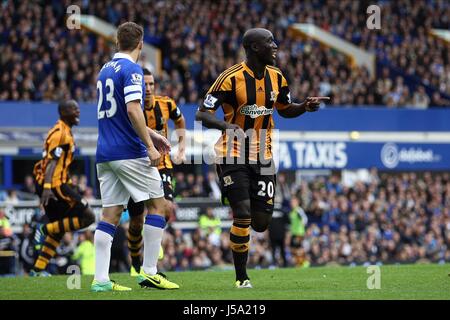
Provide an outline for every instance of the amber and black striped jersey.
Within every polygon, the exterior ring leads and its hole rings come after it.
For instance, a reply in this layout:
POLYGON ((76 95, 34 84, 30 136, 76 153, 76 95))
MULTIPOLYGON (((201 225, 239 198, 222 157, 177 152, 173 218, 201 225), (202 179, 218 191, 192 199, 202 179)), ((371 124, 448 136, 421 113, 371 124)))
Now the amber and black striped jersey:
MULTIPOLYGON (((168 124, 169 118, 175 122, 180 119, 182 115, 180 110, 177 106, 174 100, 166 96, 155 96, 154 98, 153 105, 145 105, 144 112, 147 126, 167 138, 168 138, 168 124)), ((158 170, 165 169, 172 169, 173 167, 169 154, 165 154, 162 158, 158 167, 158 170)))
POLYGON ((69 167, 72 162, 75 149, 75 142, 70 127, 61 120, 58 120, 55 126, 48 132, 43 149, 43 157, 34 167, 33 173, 38 184, 42 185, 44 182, 47 164, 53 159, 57 160, 57 164, 52 179, 52 189, 68 182, 69 178, 69 167))
POLYGON ((243 62, 224 71, 217 79, 209 90, 204 100, 203 109, 214 113, 220 105, 224 113, 224 121, 239 125, 247 134, 251 128, 254 134, 246 142, 245 148, 241 148, 241 143, 236 139, 229 143, 225 132, 216 144, 216 157, 241 157, 242 152, 245 152, 245 158, 254 161, 261 159, 259 154, 264 155, 264 159, 272 159, 271 149, 272 131, 274 124, 272 116, 274 109, 284 109, 290 102, 290 94, 287 82, 281 71, 277 68, 272 66, 266 66, 265 72, 262 79, 256 79, 252 70, 243 62), (259 151, 263 141, 264 149, 259 151))

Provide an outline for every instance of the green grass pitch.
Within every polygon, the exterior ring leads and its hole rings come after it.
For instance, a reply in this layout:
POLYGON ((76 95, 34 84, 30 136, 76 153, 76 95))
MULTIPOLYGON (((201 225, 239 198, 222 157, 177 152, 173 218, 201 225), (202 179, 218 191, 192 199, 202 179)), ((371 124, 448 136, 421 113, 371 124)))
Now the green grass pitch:
POLYGON ((167 273, 170 279, 180 284, 181 289, 172 291, 163 291, 155 289, 141 289, 137 284, 135 279, 126 274, 114 274, 110 277, 119 283, 133 288, 131 292, 91 293, 89 289, 93 276, 82 276, 81 281, 81 289, 67 289, 68 276, 57 276, 46 278, 17 277, 13 278, 0 278, 0 300, 18 299, 31 300, 41 299, 46 300, 95 300, 106 299, 135 300, 139 299, 162 300, 259 300, 344 299, 450 299, 450 265, 425 264, 427 265, 396 265, 380 267, 380 289, 367 289, 367 283, 370 275, 365 267, 322 267, 301 269, 248 270, 254 289, 234 289, 234 271, 211 271, 171 272, 167 273))

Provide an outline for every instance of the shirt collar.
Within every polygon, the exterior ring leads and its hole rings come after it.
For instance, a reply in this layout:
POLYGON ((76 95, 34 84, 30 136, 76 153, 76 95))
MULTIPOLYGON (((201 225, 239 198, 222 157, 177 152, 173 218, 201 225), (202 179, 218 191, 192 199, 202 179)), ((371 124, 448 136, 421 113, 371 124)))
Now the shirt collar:
POLYGON ((263 78, 259 79, 256 79, 256 78, 253 72, 244 60, 242 63, 241 63, 244 68, 244 70, 246 70, 251 76, 257 80, 260 80, 265 78, 265 76, 267 69, 267 65, 264 70, 264 74, 263 78))
POLYGON ((57 122, 61 124, 61 126, 70 132, 71 132, 71 127, 64 122, 63 120, 59 119, 57 122))
POLYGON ((134 63, 136 63, 132 58, 130 55, 123 53, 119 52, 114 55, 113 60, 116 59, 127 59, 134 63))

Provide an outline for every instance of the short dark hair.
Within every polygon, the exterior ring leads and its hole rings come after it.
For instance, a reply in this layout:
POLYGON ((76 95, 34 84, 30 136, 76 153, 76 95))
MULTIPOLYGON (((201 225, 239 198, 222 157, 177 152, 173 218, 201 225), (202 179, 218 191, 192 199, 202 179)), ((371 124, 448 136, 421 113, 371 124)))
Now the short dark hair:
POLYGON ((143 38, 143 27, 133 22, 125 22, 118 27, 117 34, 117 39, 118 47, 119 51, 131 51, 135 49, 143 38))
POLYGON ((153 75, 151 71, 149 69, 145 68, 143 68, 143 75, 146 76, 150 75, 151 76, 153 75))

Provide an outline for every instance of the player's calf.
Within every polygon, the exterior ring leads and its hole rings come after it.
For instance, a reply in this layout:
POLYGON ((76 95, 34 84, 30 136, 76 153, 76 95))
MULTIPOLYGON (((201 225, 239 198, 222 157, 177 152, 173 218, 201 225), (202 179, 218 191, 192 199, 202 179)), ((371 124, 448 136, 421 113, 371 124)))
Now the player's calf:
POLYGON ((83 213, 80 218, 81 226, 80 224, 81 229, 85 228, 89 226, 95 222, 95 215, 91 208, 89 207, 83 211, 83 213))
POLYGON ((32 276, 43 275, 48 274, 44 272, 48 265, 50 260, 56 255, 56 251, 62 238, 63 234, 58 234, 56 235, 48 235, 46 236, 38 257, 35 263, 32 271, 34 271, 29 274, 32 276))
POLYGON ((137 274, 139 274, 142 263, 142 251, 141 253, 143 242, 142 232, 143 230, 143 219, 142 215, 138 217, 134 216, 130 218, 130 223, 127 235, 128 244, 128 248, 130 252, 131 264, 137 274))

